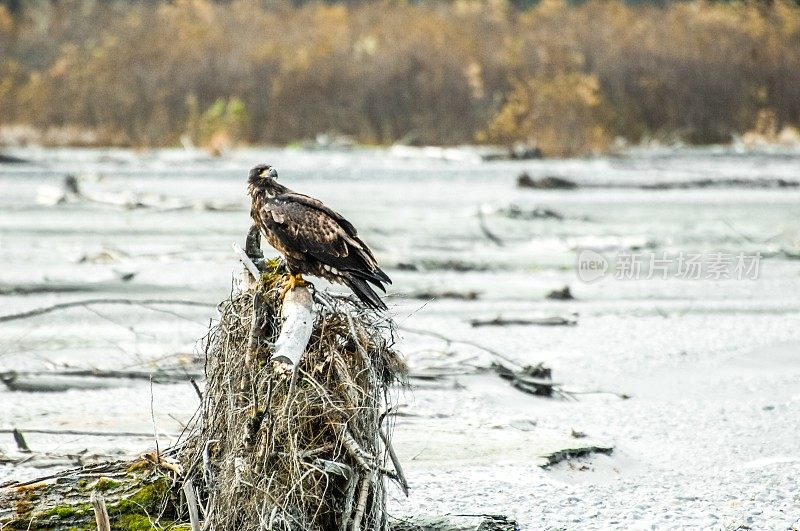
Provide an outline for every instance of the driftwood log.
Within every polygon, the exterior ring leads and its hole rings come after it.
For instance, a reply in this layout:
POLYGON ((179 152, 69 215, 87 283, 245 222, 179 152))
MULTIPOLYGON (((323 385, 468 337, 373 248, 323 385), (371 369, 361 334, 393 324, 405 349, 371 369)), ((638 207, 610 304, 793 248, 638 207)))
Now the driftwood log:
POLYGON ((127 370, 123 371, 105 370, 64 370, 60 371, 8 371, 0 372, 0 382, 12 391, 31 392, 61 392, 73 389, 107 389, 123 387, 133 385, 141 381, 152 381, 156 383, 172 383, 196 380, 202 377, 201 373, 190 370, 158 370, 149 372, 127 370))
POLYGON ((167 456, 157 456, 153 451, 137 460, 110 462, 72 469, 27 482, 14 482, 0 486, 0 529, 97 530, 97 518, 92 502, 92 493, 100 494, 113 530, 182 529, 175 526, 185 519, 180 508, 182 503, 175 485, 179 485, 182 469, 176 460, 167 456))

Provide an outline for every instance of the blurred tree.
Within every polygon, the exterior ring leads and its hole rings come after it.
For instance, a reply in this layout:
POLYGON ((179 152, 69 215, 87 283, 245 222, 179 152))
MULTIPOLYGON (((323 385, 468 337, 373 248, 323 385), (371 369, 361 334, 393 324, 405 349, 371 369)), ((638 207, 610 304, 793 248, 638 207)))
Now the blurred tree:
POLYGON ((551 78, 530 78, 512 81, 512 89, 501 109, 490 121, 486 130, 478 134, 478 140, 507 144, 523 142, 540 149, 548 156, 572 156, 604 151, 609 140, 603 124, 608 123, 609 110, 601 94, 597 77, 573 73, 557 75, 551 78))
POLYGON ((22 4, 21 0, 0 0, 0 6, 5 7, 11 15, 16 15, 20 11, 22 4))
POLYGON ((353 6, 337 3, 313 3, 297 8, 282 0, 140 0, 37 0, 21 3, 22 14, 14 16, 5 4, 0 7, 0 120, 45 130, 54 127, 93 131, 96 138, 120 143, 150 145, 174 144, 185 131, 206 138, 213 125, 229 134, 232 142, 287 143, 329 132, 350 135, 365 143, 408 142, 450 144, 480 140, 550 142, 552 153, 592 151, 617 134, 635 141, 646 137, 680 138, 693 142, 719 142, 763 124, 763 109, 771 111, 777 130, 800 122, 800 10, 792 0, 775 0, 770 7, 754 2, 672 2, 661 8, 651 2, 635 5, 619 0, 544 0, 530 6, 507 0, 456 0, 452 2, 369 2, 353 6))

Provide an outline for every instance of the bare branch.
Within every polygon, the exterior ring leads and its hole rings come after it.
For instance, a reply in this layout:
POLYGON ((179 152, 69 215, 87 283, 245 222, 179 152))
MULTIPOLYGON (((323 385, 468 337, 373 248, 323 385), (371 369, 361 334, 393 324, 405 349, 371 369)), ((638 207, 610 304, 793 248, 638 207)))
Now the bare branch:
POLYGON ((390 439, 382 429, 380 429, 379 434, 388 452, 396 473, 398 482, 405 495, 409 496, 409 487, 399 459, 394 449, 390 439))
POLYGON ((110 531, 111 529, 109 517, 103 495, 96 490, 92 490, 90 499, 94 512, 98 531, 110 531))
POLYGON ((234 251, 255 280, 260 279, 261 274, 255 264, 250 258, 244 250, 237 244, 233 242, 232 247, 234 251))
POLYGON ((197 500, 193 487, 190 481, 186 480, 182 486, 182 490, 186 499, 192 531, 200 531, 199 514, 197 500))
POLYGON ((505 355, 497 351, 474 342, 468 340, 454 339, 435 331, 426 330, 400 326, 399 329, 406 332, 437 338, 449 344, 462 344, 474 347, 484 351, 517 367, 523 367, 520 363, 505 355))
POLYGON ((88 299, 55 304, 50 306, 17 313, 0 316, 0 323, 27 318, 34 317, 57 311, 75 307, 84 307, 94 305, 136 305, 140 306, 153 305, 177 305, 214 308, 213 304, 198 301, 167 299, 146 299, 140 300, 130 299, 103 298, 99 299, 88 299))
POLYGON ((484 215, 483 210, 479 208, 478 212, 479 226, 483 234, 491 241, 495 244, 500 247, 504 246, 504 243, 502 239, 491 231, 488 227, 484 215))

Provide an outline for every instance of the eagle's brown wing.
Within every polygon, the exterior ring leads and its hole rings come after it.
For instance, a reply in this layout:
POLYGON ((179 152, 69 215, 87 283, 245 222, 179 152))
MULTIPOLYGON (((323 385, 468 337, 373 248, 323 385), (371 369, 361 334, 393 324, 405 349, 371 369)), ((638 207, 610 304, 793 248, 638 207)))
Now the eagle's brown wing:
MULTIPOLYGON (((371 250, 358 236, 356 228, 347 220, 337 212, 331 209, 318 200, 306 195, 293 192, 283 194, 277 199, 301 204, 324 213, 337 223, 345 232, 349 237, 353 239, 358 243, 359 247, 369 258, 374 268, 377 268, 377 263, 373 255, 371 250)), ((383 282, 392 282, 386 277, 383 282)))
POLYGON ((340 215, 313 198, 299 194, 287 193, 267 202, 262 208, 261 216, 267 229, 278 239, 283 247, 296 255, 307 256, 332 269, 329 273, 332 280, 336 280, 345 283, 365 302, 370 305, 385 308, 379 298, 365 282, 369 282, 385 291, 383 283, 391 283, 390 279, 379 267, 370 249, 357 235, 355 227, 340 215))

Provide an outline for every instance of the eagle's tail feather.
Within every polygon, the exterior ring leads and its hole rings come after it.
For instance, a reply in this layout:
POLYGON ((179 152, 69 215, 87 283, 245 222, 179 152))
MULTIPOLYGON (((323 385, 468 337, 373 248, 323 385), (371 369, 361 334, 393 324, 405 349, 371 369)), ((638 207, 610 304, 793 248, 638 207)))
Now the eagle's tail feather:
POLYGON ((348 273, 349 275, 370 283, 385 293, 386 290, 382 283, 384 281, 374 275, 360 271, 353 271, 348 273))
MULTIPOLYGON (((390 284, 392 283, 391 279, 388 276, 382 269, 376 267, 375 276, 380 279, 380 282, 384 282, 390 284)), ((382 285, 381 288, 383 289, 382 285)))
POLYGON ((362 278, 371 282, 385 291, 381 283, 391 284, 392 282, 386 273, 380 268, 366 245, 361 242, 363 246, 361 250, 361 258, 362 264, 357 271, 362 278))
POLYGON ((380 310, 386 310, 387 308, 383 301, 364 279, 352 274, 346 274, 344 278, 349 288, 355 293, 357 297, 369 307, 380 310))

